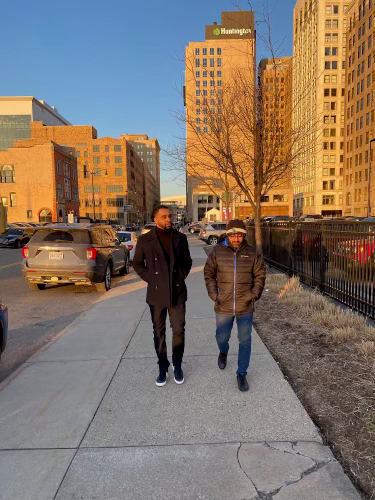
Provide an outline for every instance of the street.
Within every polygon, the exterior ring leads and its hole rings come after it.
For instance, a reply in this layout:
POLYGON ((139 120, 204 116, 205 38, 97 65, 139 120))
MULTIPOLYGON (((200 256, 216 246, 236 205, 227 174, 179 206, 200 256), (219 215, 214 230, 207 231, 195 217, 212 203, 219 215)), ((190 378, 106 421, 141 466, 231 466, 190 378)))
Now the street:
MULTIPOLYGON (((0 299, 7 305, 9 313, 9 323, 8 342, 0 362, 0 382, 8 376, 27 359, 86 310, 102 294, 90 288, 78 287, 71 285, 48 287, 42 291, 31 291, 21 275, 21 267, 22 255, 21 250, 0 248, 0 299)), ((121 279, 116 276, 113 280, 112 284, 113 288, 121 279)))

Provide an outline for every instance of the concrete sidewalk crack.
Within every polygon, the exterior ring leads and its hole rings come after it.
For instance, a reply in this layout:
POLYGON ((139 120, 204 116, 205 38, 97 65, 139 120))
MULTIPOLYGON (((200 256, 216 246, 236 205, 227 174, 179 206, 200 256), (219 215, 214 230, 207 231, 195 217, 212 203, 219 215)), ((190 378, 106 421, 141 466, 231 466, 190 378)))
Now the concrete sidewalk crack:
MULTIPOLYGON (((257 493, 257 498, 252 499, 255 500, 272 500, 272 496, 269 494, 259 491, 256 486, 248 475, 242 467, 240 460, 239 455, 242 445, 240 441, 237 451, 237 459, 239 467, 243 473, 247 478, 251 484, 255 489, 257 493)), ((274 492, 277 493, 277 492, 278 491, 274 492)))

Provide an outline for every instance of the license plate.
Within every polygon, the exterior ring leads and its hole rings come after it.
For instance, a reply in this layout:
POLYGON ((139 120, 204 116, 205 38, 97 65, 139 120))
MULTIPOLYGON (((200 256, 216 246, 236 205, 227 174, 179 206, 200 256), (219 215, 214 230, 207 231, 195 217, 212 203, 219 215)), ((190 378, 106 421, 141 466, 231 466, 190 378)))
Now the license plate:
POLYGON ((49 252, 49 259, 56 260, 62 260, 63 258, 63 252, 49 252))

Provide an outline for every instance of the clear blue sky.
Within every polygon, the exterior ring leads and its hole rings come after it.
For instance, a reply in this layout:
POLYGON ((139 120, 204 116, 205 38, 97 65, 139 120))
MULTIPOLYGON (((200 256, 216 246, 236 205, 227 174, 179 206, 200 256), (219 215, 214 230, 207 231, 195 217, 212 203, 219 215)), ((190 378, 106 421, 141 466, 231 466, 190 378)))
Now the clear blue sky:
MULTIPOLYGON (((204 26, 215 21, 220 22, 221 11, 236 10, 231 0, 145 0, 141 1, 133 0, 66 0, 62 2, 20 0, 16 2, 4 2, 1 7, 2 27, 0 34, 0 44, 2 48, 0 95, 32 95, 54 106, 73 124, 92 124, 98 131, 98 135, 118 137, 122 133, 145 133, 158 139, 163 149, 182 133, 171 113, 182 106, 181 98, 175 88, 181 89, 183 66, 181 60, 187 42, 204 40, 204 26)), ((272 15, 272 26, 275 41, 283 41, 283 55, 292 55, 292 16, 295 0, 283 0, 268 4, 272 15)), ((162 171, 162 196, 186 193, 184 185, 173 180, 171 173, 162 171)), ((262 0, 256 0, 250 4, 245 1, 240 2, 244 10, 255 10, 256 14, 262 10, 262 0)), ((258 59, 268 55, 260 43, 257 48, 258 59)))

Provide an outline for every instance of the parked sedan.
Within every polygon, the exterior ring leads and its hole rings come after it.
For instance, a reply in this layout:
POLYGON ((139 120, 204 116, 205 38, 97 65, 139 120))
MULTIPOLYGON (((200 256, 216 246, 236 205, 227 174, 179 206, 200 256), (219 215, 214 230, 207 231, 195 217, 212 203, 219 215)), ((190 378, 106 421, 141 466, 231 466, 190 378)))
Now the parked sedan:
POLYGON ((19 248, 23 247, 30 239, 36 228, 9 228, 0 238, 0 246, 19 248))
POLYGON ((5 349, 7 341, 8 329, 8 310, 6 306, 0 301, 0 359, 2 353, 5 349))
POLYGON ((141 235, 148 233, 152 228, 156 226, 156 224, 154 223, 149 223, 145 225, 141 231, 141 235))
POLYGON ((134 257, 137 241, 138 238, 134 231, 120 231, 118 233, 117 231, 117 236, 122 244, 126 245, 129 251, 130 261, 132 261, 134 257))
POLYGON ((127 223, 125 227, 125 230, 128 231, 138 231, 139 229, 139 227, 134 223, 127 223))

